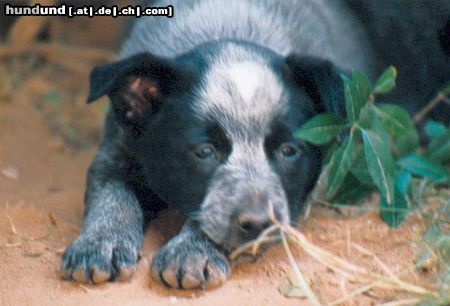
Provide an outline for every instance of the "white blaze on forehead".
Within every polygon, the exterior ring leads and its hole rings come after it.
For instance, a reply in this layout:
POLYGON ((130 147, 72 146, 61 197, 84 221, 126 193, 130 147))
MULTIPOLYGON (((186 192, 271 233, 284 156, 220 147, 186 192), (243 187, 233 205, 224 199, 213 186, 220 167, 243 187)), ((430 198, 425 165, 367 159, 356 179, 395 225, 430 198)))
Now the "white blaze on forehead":
POLYGON ((239 129, 246 129, 255 124, 263 129, 267 128, 274 116, 284 111, 286 107, 281 100, 282 90, 282 85, 279 80, 270 68, 261 60, 242 59, 242 60, 223 61, 212 65, 204 80, 204 86, 201 90, 197 107, 202 117, 211 118, 221 123, 226 132, 234 131, 239 132, 239 129))
POLYGON ((263 87, 264 83, 271 82, 277 83, 272 74, 266 70, 268 69, 258 64, 250 62, 243 62, 241 63, 236 63, 228 67, 224 68, 225 77, 228 77, 236 86, 238 92, 244 100, 250 103, 257 89, 263 87))

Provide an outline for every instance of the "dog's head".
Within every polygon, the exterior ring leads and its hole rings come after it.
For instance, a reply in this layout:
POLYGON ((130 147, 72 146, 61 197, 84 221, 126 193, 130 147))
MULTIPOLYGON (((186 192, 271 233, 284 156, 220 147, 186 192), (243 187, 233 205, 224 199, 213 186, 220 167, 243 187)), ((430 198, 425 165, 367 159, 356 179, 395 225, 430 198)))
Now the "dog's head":
POLYGON ((321 163, 320 150, 293 137, 293 132, 311 117, 320 112, 342 113, 343 95, 338 70, 329 62, 315 58, 292 55, 285 58, 261 47, 236 41, 210 43, 199 47, 191 52, 173 59, 161 58, 145 53, 94 69, 91 76, 91 88, 88 101, 92 101, 105 94, 111 98, 113 114, 127 134, 127 146, 142 168, 149 186, 162 199, 178 207, 199 223, 202 230, 213 241, 227 251, 254 237, 270 224, 270 206, 278 220, 285 223, 298 216, 303 202, 317 179, 321 163))

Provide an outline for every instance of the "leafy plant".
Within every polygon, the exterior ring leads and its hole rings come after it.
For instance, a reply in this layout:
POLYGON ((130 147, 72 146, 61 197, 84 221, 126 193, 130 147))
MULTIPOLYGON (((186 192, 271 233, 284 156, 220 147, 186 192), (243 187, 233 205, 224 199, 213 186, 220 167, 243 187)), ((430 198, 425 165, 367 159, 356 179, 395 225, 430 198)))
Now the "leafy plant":
POLYGON ((396 227, 403 221, 407 212, 411 209, 409 200, 411 193, 413 177, 425 178, 440 184, 450 182, 450 174, 443 164, 450 161, 450 129, 440 123, 431 121, 426 124, 425 131, 432 141, 423 154, 419 153, 419 140, 418 133, 408 112, 398 105, 385 103, 375 103, 375 96, 390 92, 395 86, 397 71, 392 65, 385 70, 372 87, 367 76, 361 72, 353 71, 350 76, 342 75, 344 86, 346 117, 345 119, 333 114, 320 114, 312 118, 294 133, 296 137, 317 145, 329 145, 328 179, 326 193, 329 201, 348 201, 366 195, 374 189, 380 190, 380 216, 390 227, 396 227), (343 139, 335 146, 337 135, 344 135, 343 139))
POLYGON ((425 126, 425 131, 431 140, 425 154, 429 159, 435 162, 448 163, 450 160, 450 128, 445 127, 443 124, 435 121, 429 121, 425 126))

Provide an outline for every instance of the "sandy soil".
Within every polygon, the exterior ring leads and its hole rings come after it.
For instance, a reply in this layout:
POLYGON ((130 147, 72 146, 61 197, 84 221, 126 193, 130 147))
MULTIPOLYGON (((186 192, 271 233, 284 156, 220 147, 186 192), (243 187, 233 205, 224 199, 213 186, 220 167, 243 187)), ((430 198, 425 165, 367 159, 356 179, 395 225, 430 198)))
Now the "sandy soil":
MULTIPOLYGON (((41 64, 38 60, 26 57, 2 66, 3 88, 0 92, 0 305, 231 305, 308 305, 303 299, 289 299, 280 294, 279 287, 287 282, 286 273, 291 269, 282 246, 271 247, 254 263, 242 260, 234 266, 230 280, 220 288, 210 291, 179 291, 166 289, 149 277, 149 261, 160 245, 177 231, 166 221, 174 219, 182 223, 175 213, 169 213, 152 223, 146 234, 142 255, 136 272, 128 282, 103 284, 99 286, 83 285, 61 280, 58 271, 62 251, 78 234, 82 220, 85 173, 94 153, 106 101, 87 107, 84 103, 87 73, 75 73, 41 64), (18 65, 11 75, 12 65, 18 65)), ((416 256, 416 244, 423 230, 421 223, 412 216, 398 229, 389 229, 374 211, 349 219, 328 216, 315 209, 309 219, 302 224, 301 230, 314 243, 354 262, 377 271, 382 271, 372 258, 357 251, 351 244, 356 243, 379 257, 394 272, 412 270, 402 275, 403 279, 425 286, 429 285, 429 275, 415 271, 413 262, 416 256)), ((295 254, 302 271, 311 281, 311 285, 323 303, 331 302, 358 287, 313 260, 302 251, 296 250, 295 254)), ((387 290, 372 290, 346 305, 371 305, 401 299, 403 295, 387 290)))

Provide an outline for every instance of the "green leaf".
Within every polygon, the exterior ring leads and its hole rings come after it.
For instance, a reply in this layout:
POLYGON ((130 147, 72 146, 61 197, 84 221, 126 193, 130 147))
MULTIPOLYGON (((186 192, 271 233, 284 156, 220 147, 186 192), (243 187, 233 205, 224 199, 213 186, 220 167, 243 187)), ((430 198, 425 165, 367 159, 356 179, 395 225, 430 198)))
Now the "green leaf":
POLYGON ((395 166, 391 151, 390 152, 389 144, 384 141, 376 134, 370 130, 360 129, 362 133, 367 164, 369 171, 374 182, 383 196, 385 197, 388 204, 392 203, 395 197, 394 192, 394 184, 395 166))
POLYGON ((399 192, 398 188, 395 188, 395 200, 390 205, 382 194, 380 198, 380 215, 381 219, 391 227, 396 227, 400 225, 404 220, 407 213, 409 211, 407 202, 404 195, 399 192))
POLYGON ((407 111, 401 107, 397 105, 391 104, 379 104, 375 105, 371 105, 374 112, 378 117, 384 129, 392 135, 397 136, 404 134, 407 129, 413 128, 413 124, 407 111))
POLYGON ((439 122, 432 120, 428 120, 425 125, 424 130, 428 137, 429 137, 432 139, 436 138, 445 133, 446 129, 445 125, 439 122))
POLYGON ((388 204, 385 197, 381 196, 380 201, 380 216, 384 222, 385 222, 391 227, 396 227, 402 223, 406 215, 409 210, 409 206, 406 199, 407 195, 411 192, 411 188, 412 178, 410 173, 406 171, 402 171, 396 176, 395 181, 395 200, 392 205, 388 204))
POLYGON ((350 135, 340 146, 334 153, 331 158, 329 166, 329 173, 326 196, 331 196, 338 189, 342 183, 351 166, 354 159, 354 154, 355 146, 354 142, 353 133, 350 133, 350 135))
POLYGON ((370 128, 371 118, 372 115, 371 114, 372 111, 371 106, 372 104, 367 103, 361 110, 357 121, 357 125, 361 127, 366 129, 370 128))
POLYGON ((361 184, 358 180, 352 173, 348 173, 345 178, 341 186, 335 194, 335 196, 330 200, 334 203, 350 205, 366 197, 373 192, 374 188, 364 184, 361 184))
POLYGON ((358 93, 357 98, 358 96, 358 105, 364 106, 367 102, 371 93, 371 87, 370 82, 368 78, 364 73, 354 70, 353 72, 352 70, 352 80, 357 93, 358 93))
POLYGON ((449 175, 448 171, 442 166, 434 163, 428 159, 419 155, 415 154, 411 154, 397 161, 397 165, 408 171, 412 173, 429 179, 435 182, 444 182, 448 179, 449 175))
POLYGON ((397 175, 395 183, 398 190, 402 195, 406 195, 411 193, 412 189, 412 177, 411 173, 405 170, 403 170, 397 175))
POLYGON ((371 105, 371 109, 382 127, 389 133, 393 140, 395 145, 396 151, 400 156, 416 151, 419 143, 419 138, 414 125, 407 111, 398 105, 390 104, 380 104, 376 105, 371 105))
POLYGON ((450 129, 448 129, 440 135, 433 139, 430 143, 426 151, 426 156, 431 160, 437 162, 445 162, 450 161, 450 129))
POLYGON ((331 157, 335 151, 336 151, 338 147, 338 143, 335 142, 333 143, 327 147, 326 151, 322 160, 323 165, 324 164, 328 164, 331 158, 331 157))
POLYGON ((329 142, 346 128, 348 125, 343 119, 335 115, 324 113, 315 116, 302 125, 302 127, 294 132, 294 137, 302 139, 317 145, 325 144, 329 142))
POLYGON ((360 100, 360 95, 358 91, 355 83, 353 79, 351 79, 344 75, 341 76, 344 82, 345 105, 346 109, 347 116, 350 123, 354 122, 358 119, 361 108, 364 106, 363 101, 360 100))
POLYGON ((391 66, 386 69, 378 79, 375 84, 373 92, 376 94, 382 94, 390 92, 395 86, 396 76, 397 78, 397 72, 395 66, 391 66))
POLYGON ((411 129, 406 130, 403 136, 398 136, 400 137, 395 138, 395 143, 397 148, 398 154, 398 156, 403 156, 410 153, 416 152, 419 146, 419 137, 416 129, 415 128, 411 128, 411 129))
MULTIPOLYGON (((369 130, 376 134, 381 140, 382 141, 391 145, 392 145, 391 139, 394 137, 388 133, 381 123, 381 121, 371 110, 370 117, 370 126, 369 130)), ((372 111, 372 106, 371 109, 372 111)))
POLYGON ((351 173, 357 178, 359 182, 365 185, 373 187, 374 185, 373 181, 368 169, 364 151, 364 147, 362 145, 358 145, 357 148, 356 152, 356 157, 354 161, 350 170, 351 173))

